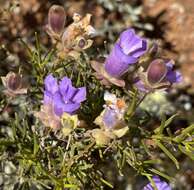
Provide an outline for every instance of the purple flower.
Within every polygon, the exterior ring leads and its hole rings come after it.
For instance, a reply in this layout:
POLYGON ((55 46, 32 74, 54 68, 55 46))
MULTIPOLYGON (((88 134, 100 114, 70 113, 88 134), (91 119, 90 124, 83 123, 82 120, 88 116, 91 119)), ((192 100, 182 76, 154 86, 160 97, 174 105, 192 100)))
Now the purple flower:
POLYGON ((155 59, 155 60, 151 62, 148 68, 145 72, 141 69, 138 74, 138 78, 135 82, 135 84, 139 90, 144 91, 148 91, 156 89, 165 89, 169 87, 174 83, 178 83, 182 81, 182 77, 181 73, 178 72, 173 70, 173 60, 168 60, 166 61, 162 59, 155 59))
MULTIPOLYGON (((168 185, 169 184, 164 181, 161 181, 159 177, 157 176, 155 176, 152 178, 158 190, 171 190, 171 187, 168 185)), ((151 183, 147 184, 146 186, 144 186, 143 190, 154 190, 153 185, 152 187, 151 183)))
POLYGON ((105 62, 105 69, 107 73, 113 77, 119 78, 120 77, 126 72, 131 64, 135 64, 142 55, 146 52, 147 48, 147 41, 134 33, 136 32, 132 29, 128 29, 123 32, 122 32, 118 41, 114 46, 110 54, 107 58, 105 62))
POLYGON ((81 104, 86 98, 86 89, 85 87, 77 88, 73 87, 72 84, 71 80, 66 77, 65 77, 58 83, 56 79, 55 79, 51 74, 46 77, 45 82, 44 100, 44 104, 50 104, 52 103, 54 107, 54 111, 56 115, 61 116, 65 112, 71 114, 72 114, 77 110, 78 110, 81 104))

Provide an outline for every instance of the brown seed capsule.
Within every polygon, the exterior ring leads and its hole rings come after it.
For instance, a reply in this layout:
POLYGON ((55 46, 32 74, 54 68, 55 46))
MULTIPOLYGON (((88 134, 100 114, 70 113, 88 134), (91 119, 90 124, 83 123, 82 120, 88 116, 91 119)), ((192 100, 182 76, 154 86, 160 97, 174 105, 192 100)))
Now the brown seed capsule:
POLYGON ((54 32, 58 34, 61 34, 63 32, 65 24, 66 16, 65 11, 63 7, 58 5, 54 5, 49 9, 48 18, 48 22, 49 26, 52 30, 54 32))
POLYGON ((81 38, 78 43, 78 46, 83 49, 85 47, 86 43, 87 43, 85 39, 81 38))
POLYGON ((7 82, 7 88, 8 88, 14 91, 15 90, 19 89, 21 85, 21 76, 15 74, 11 74, 13 75, 10 75, 9 80, 7 82))
POLYGON ((14 96, 18 94, 23 94, 27 93, 27 88, 24 87, 24 80, 21 75, 17 74, 13 72, 9 72, 5 77, 1 77, 3 84, 6 89, 5 88, 4 93, 10 96, 14 96))
POLYGON ((161 59, 157 59, 153 61, 152 61, 149 66, 147 72, 147 76, 148 82, 152 83, 150 84, 155 84, 161 82, 165 77, 167 73, 167 68, 165 62, 161 59))

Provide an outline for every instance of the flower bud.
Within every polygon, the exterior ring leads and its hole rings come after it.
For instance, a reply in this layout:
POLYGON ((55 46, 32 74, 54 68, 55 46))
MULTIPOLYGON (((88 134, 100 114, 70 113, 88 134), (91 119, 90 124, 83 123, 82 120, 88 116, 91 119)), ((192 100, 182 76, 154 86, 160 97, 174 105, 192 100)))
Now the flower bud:
POLYGON ((61 35, 61 34, 63 31, 65 24, 66 16, 65 11, 63 7, 58 5, 54 5, 49 9, 48 18, 48 23, 51 30, 55 33, 59 35, 61 35))
POLYGON ((150 84, 155 84, 161 82, 163 80, 167 73, 167 68, 165 62, 161 59, 157 59, 151 62, 147 71, 147 76, 148 82, 152 83, 150 84))

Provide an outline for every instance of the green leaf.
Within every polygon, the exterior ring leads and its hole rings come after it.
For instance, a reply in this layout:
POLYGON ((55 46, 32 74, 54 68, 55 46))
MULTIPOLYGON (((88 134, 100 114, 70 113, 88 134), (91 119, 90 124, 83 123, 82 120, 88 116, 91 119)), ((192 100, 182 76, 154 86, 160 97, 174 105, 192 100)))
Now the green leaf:
POLYGON ((112 184, 109 183, 109 182, 102 178, 100 178, 101 183, 102 182, 109 187, 113 189, 114 188, 112 184))
POLYGON ((164 178, 165 178, 170 181, 172 178, 171 177, 156 169, 152 168, 148 170, 150 171, 164 178))
POLYGON ((187 155, 190 159, 194 160, 194 156, 193 152, 187 151, 184 146, 180 145, 178 145, 179 150, 184 154, 187 155))
POLYGON ((33 138, 34 144, 33 151, 34 157, 36 155, 39 150, 39 146, 37 138, 35 134, 33 134, 33 138))
POLYGON ((154 140, 158 147, 171 159, 174 163, 177 169, 179 169, 180 168, 179 164, 177 160, 167 148, 161 143, 157 140, 154 140))
POLYGON ((194 124, 192 125, 191 125, 188 127, 182 130, 180 135, 179 135, 174 138, 173 137, 173 141, 178 142, 176 143, 181 143, 184 139, 188 137, 188 135, 189 135, 194 132, 194 124))
POLYGON ((154 130, 155 134, 163 134, 164 129, 169 125, 178 114, 174 114, 174 115, 170 117, 170 118, 166 120, 166 116, 164 115, 163 114, 162 119, 160 127, 159 127, 154 130))
POLYGON ((126 115, 128 119, 133 116, 135 109, 136 109, 137 101, 138 90, 136 89, 133 96, 129 107, 128 108, 126 115))

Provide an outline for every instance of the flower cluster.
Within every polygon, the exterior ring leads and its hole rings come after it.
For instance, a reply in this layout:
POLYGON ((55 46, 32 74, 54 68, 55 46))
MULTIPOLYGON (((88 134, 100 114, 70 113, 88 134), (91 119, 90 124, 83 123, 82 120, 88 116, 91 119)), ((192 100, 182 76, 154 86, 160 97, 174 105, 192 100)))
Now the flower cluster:
MULTIPOLYGON (((157 112, 156 116, 162 115, 160 111, 161 105, 165 104, 163 111, 167 106, 172 107, 170 103, 166 105, 167 97, 158 90, 167 90, 175 83, 182 82, 182 75, 174 69, 174 61, 159 56, 157 44, 149 41, 135 33, 134 29, 129 28, 121 33, 110 53, 102 63, 95 61, 90 61, 90 56, 85 53, 81 54, 80 59, 59 59, 68 56, 77 57, 82 51, 91 46, 93 42, 91 38, 95 32, 94 28, 90 25, 91 15, 87 13, 84 18, 78 14, 74 14, 72 23, 65 27, 66 19, 66 14, 63 6, 53 5, 49 10, 46 30, 58 51, 56 57, 52 51, 45 55, 37 42, 36 49, 29 51, 31 60, 29 66, 21 69, 29 73, 28 69, 32 68, 31 76, 29 77, 30 89, 26 87, 24 77, 20 74, 9 72, 6 77, 2 77, 3 92, 10 98, 0 101, 0 110, 2 114, 0 118, 3 127, 0 131, 1 157, 5 162, 9 161, 14 163, 19 172, 15 170, 13 175, 20 174, 12 189, 21 189, 25 187, 29 189, 85 189, 103 189, 103 185, 114 188, 114 183, 118 178, 117 174, 135 174, 124 169, 129 166, 140 175, 148 178, 150 182, 144 186, 140 183, 138 189, 147 190, 171 190, 170 185, 155 174, 168 178, 167 174, 157 170, 163 167, 161 158, 168 158, 179 168, 179 157, 184 154, 193 159, 193 139, 194 125, 182 129, 180 125, 171 131, 170 125, 176 114, 167 119, 162 116, 160 125, 157 117, 156 123, 148 106, 152 108, 152 112, 157 112), (34 116, 39 119, 44 127, 39 127, 39 122, 33 118, 31 109, 39 111, 33 111, 34 116), (117 165, 106 166, 109 161, 117 165), (149 105, 147 98, 152 98, 152 103, 149 105), (181 153, 174 155, 174 149, 181 153), (104 176, 111 180, 110 183, 105 180, 104 176), (155 101, 160 102, 160 105, 153 102, 153 96, 155 101), (58 66, 53 60, 59 60, 58 66), (59 80, 54 76, 63 76, 59 80), (111 172, 117 167, 117 172, 111 172), (160 149, 164 154, 159 154, 160 149), (153 153, 157 148, 157 154, 153 153), (152 96, 147 96, 150 92, 152 96), (87 86, 80 85, 85 83, 87 86), (20 97, 21 94, 27 95, 20 97), (7 158, 11 155, 11 159, 7 158)), ((12 174, 8 176, 9 172, 0 172, 6 174, 5 178, 0 174, 1 179, 13 178, 12 174)), ((6 165, 2 162, 1 169, 6 170, 6 165)), ((127 182, 123 177, 119 183, 127 182)), ((101 12, 95 2, 96 10, 101 12)), ((169 115, 165 109, 165 115, 169 115)), ((125 188, 124 184, 119 187, 125 188)))
POLYGON ((90 39, 95 33, 95 29, 90 25, 91 15, 89 14, 82 18, 79 14, 75 13, 73 17, 73 23, 68 26, 65 28, 66 15, 65 11, 63 7, 58 5, 54 5, 49 9, 48 18, 48 25, 46 26, 46 30, 50 37, 52 38, 53 42, 57 42, 57 47, 59 51, 59 56, 63 58, 68 55, 71 56, 76 57, 80 54, 78 52, 82 51, 88 48, 92 45, 93 41, 90 39))
POLYGON ((118 40, 115 44, 110 54, 105 61, 104 65, 94 61, 93 60, 92 65, 92 66, 96 72, 96 74, 97 78, 101 79, 102 83, 103 84, 107 85, 111 83, 112 83, 118 86, 125 86, 125 82, 123 81, 121 77, 127 72, 130 66, 136 64, 141 56, 145 54, 147 49, 147 41, 134 33, 136 32, 132 29, 127 29, 126 31, 122 32, 118 40))
POLYGON ((91 63, 94 70, 96 71, 95 76, 100 79, 102 84, 109 86, 112 84, 123 87, 125 86, 126 80, 124 80, 124 77, 130 69, 131 66, 138 68, 133 70, 138 71, 129 74, 134 76, 133 77, 129 77, 134 79, 133 80, 134 85, 140 90, 147 91, 152 91, 156 89, 165 89, 172 85, 173 83, 177 83, 181 81, 182 77, 180 73, 173 70, 174 63, 172 60, 168 60, 160 58, 156 58, 153 56, 152 60, 146 58, 153 54, 153 50, 156 53, 158 49, 156 44, 154 43, 152 47, 148 48, 148 41, 135 34, 134 30, 130 28, 122 32, 118 40, 115 44, 111 52, 106 59, 104 63, 101 63, 94 61, 91 63), (143 58, 149 61, 142 61, 143 58))

